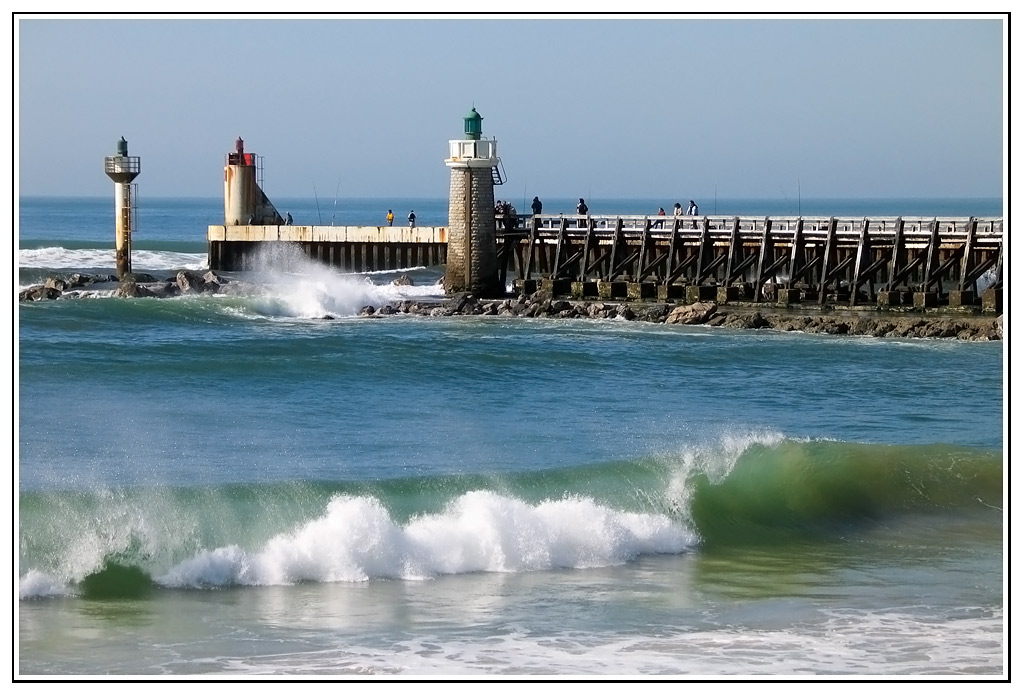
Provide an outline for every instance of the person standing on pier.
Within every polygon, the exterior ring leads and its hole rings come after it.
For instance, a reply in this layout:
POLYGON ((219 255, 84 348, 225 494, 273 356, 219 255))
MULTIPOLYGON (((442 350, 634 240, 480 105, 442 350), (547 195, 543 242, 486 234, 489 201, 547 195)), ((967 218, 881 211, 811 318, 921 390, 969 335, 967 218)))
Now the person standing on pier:
MULTIPOLYGON (((691 216, 699 216, 699 210, 697 204, 692 200, 689 201, 689 206, 686 212, 686 215, 691 216)), ((693 221, 692 226, 693 229, 697 229, 697 225, 696 221, 693 221)))
MULTIPOLYGON (((580 198, 577 207, 577 214, 583 216, 587 216, 589 209, 583 198, 580 198)), ((581 228, 586 226, 581 219, 578 224, 581 228)))
POLYGON ((532 202, 531 208, 532 208, 533 215, 540 215, 542 211, 542 203, 536 195, 532 202))
MULTIPOLYGON (((664 224, 664 220, 657 220, 651 227, 663 228, 664 224)), ((661 217, 666 216, 666 213, 663 207, 659 207, 658 216, 661 217)))
POLYGON ((292 225, 293 223, 293 219, 290 213, 291 212, 286 212, 285 223, 285 225, 292 225))
POLYGON ((389 209, 387 213, 386 219, 387 219, 388 226, 393 226, 394 215, 391 209, 389 209))
POLYGON ((410 210, 408 217, 409 227, 414 229, 416 221, 416 216, 413 210, 410 210))
POLYGON ((674 210, 673 215, 675 216, 679 216, 683 215, 683 209, 681 205, 677 202, 674 206, 674 210))

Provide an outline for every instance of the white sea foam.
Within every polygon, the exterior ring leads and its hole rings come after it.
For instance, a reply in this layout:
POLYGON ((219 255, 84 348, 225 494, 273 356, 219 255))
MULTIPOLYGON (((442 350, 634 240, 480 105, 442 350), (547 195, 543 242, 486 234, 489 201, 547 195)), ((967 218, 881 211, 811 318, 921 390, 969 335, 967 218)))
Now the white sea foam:
POLYGON ((69 593, 68 586, 52 575, 33 569, 23 575, 19 581, 19 599, 26 599, 65 595, 69 593))
POLYGON ((533 505, 485 490, 460 495, 444 513, 417 517, 404 526, 395 523, 380 502, 373 498, 340 496, 330 502, 324 515, 293 531, 273 537, 259 551, 248 552, 234 545, 201 552, 156 579, 161 584, 174 587, 200 587, 232 585, 281 585, 305 581, 360 582, 378 578, 423 579, 439 575, 479 572, 518 572, 558 568, 588 568, 622 564, 641 554, 685 552, 696 543, 696 535, 664 516, 617 511, 602 506, 587 498, 570 497, 533 505))
POLYGON ((262 254, 258 258, 251 280, 261 288, 260 294, 247 304, 248 309, 258 314, 274 317, 299 318, 321 318, 325 316, 355 316, 365 305, 377 308, 389 303, 396 304, 406 299, 443 296, 444 290, 440 285, 418 286, 413 285, 375 284, 368 276, 380 274, 358 274, 344 273, 305 258, 296 250, 285 248, 262 254))
MULTIPOLYGON (((112 273, 116 266, 113 248, 97 249, 68 249, 61 247, 47 247, 38 249, 19 249, 19 268, 66 269, 85 269, 108 268, 112 273)), ((174 269, 201 270, 207 268, 207 254, 163 251, 133 250, 132 255, 132 266, 135 271, 174 269)))
POLYGON ((591 633, 560 631, 555 627, 539 636, 527 630, 481 636, 423 635, 395 642, 390 648, 354 643, 313 651, 246 657, 205 657, 201 663, 207 670, 237 674, 484 675, 680 675, 689 678, 755 675, 805 676, 812 679, 827 676, 1000 675, 1006 669, 1002 646, 1003 619, 1002 615, 923 622, 916 616, 899 613, 850 614, 846 619, 818 621, 776 629, 760 629, 744 626, 709 627, 699 630, 665 630, 659 635, 628 635, 611 630, 591 633))
POLYGON ((378 285, 362 275, 343 275, 323 267, 311 272, 298 274, 285 273, 261 275, 256 279, 261 292, 245 304, 249 310, 257 314, 271 317, 307 319, 328 316, 355 316, 363 307, 371 306, 376 309, 386 304, 396 304, 406 299, 439 296, 443 294, 443 289, 432 286, 422 287, 387 284, 378 285))

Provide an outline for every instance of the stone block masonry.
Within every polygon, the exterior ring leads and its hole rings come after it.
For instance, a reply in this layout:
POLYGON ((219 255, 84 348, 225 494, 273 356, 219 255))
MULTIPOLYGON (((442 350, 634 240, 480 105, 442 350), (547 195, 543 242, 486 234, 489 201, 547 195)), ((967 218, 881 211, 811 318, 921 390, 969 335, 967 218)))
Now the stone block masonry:
POLYGON ((490 168, 451 168, 449 204, 449 215, 447 264, 444 281, 446 292, 450 293, 466 291, 488 296, 500 294, 503 289, 497 287, 497 266, 493 184, 490 168))

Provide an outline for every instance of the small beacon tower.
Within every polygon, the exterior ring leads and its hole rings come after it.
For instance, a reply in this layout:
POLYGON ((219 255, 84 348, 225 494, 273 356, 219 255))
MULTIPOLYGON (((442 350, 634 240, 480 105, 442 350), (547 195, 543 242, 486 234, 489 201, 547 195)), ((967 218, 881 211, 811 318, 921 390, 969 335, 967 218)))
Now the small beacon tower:
POLYGON ((494 184, 503 182, 496 169, 499 162, 496 140, 481 140, 481 117, 474 107, 465 118, 465 139, 449 141, 449 157, 444 161, 450 169, 449 223, 446 271, 444 281, 445 293, 466 292, 493 297, 504 293, 498 282, 494 205, 494 184))
POLYGON ((227 153, 224 176, 225 225, 283 225, 284 220, 262 190, 260 157, 253 153, 244 152, 244 141, 239 137, 235 143, 235 151, 227 153))
POLYGON ((131 241, 132 233, 135 229, 135 200, 138 186, 131 182, 140 174, 140 157, 128 157, 127 141, 122 137, 116 145, 116 155, 104 157, 104 171, 115 184, 115 244, 116 270, 120 280, 131 274, 131 241))

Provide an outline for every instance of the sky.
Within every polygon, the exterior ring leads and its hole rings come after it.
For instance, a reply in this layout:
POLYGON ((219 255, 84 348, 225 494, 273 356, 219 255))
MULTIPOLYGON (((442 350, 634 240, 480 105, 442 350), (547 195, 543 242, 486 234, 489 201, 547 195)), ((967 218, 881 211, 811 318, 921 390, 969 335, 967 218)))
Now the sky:
POLYGON ((222 196, 224 156, 241 136, 248 150, 264 157, 264 189, 269 196, 448 197, 447 140, 463 138, 463 118, 474 106, 483 117, 483 136, 497 139, 509 191, 517 196, 702 199, 794 197, 1002 197, 1006 175, 1007 27, 1004 16, 622 15, 396 16, 63 16, 15 16, 15 195, 110 196, 112 187, 101 166, 122 136, 141 161, 140 196, 222 196))

